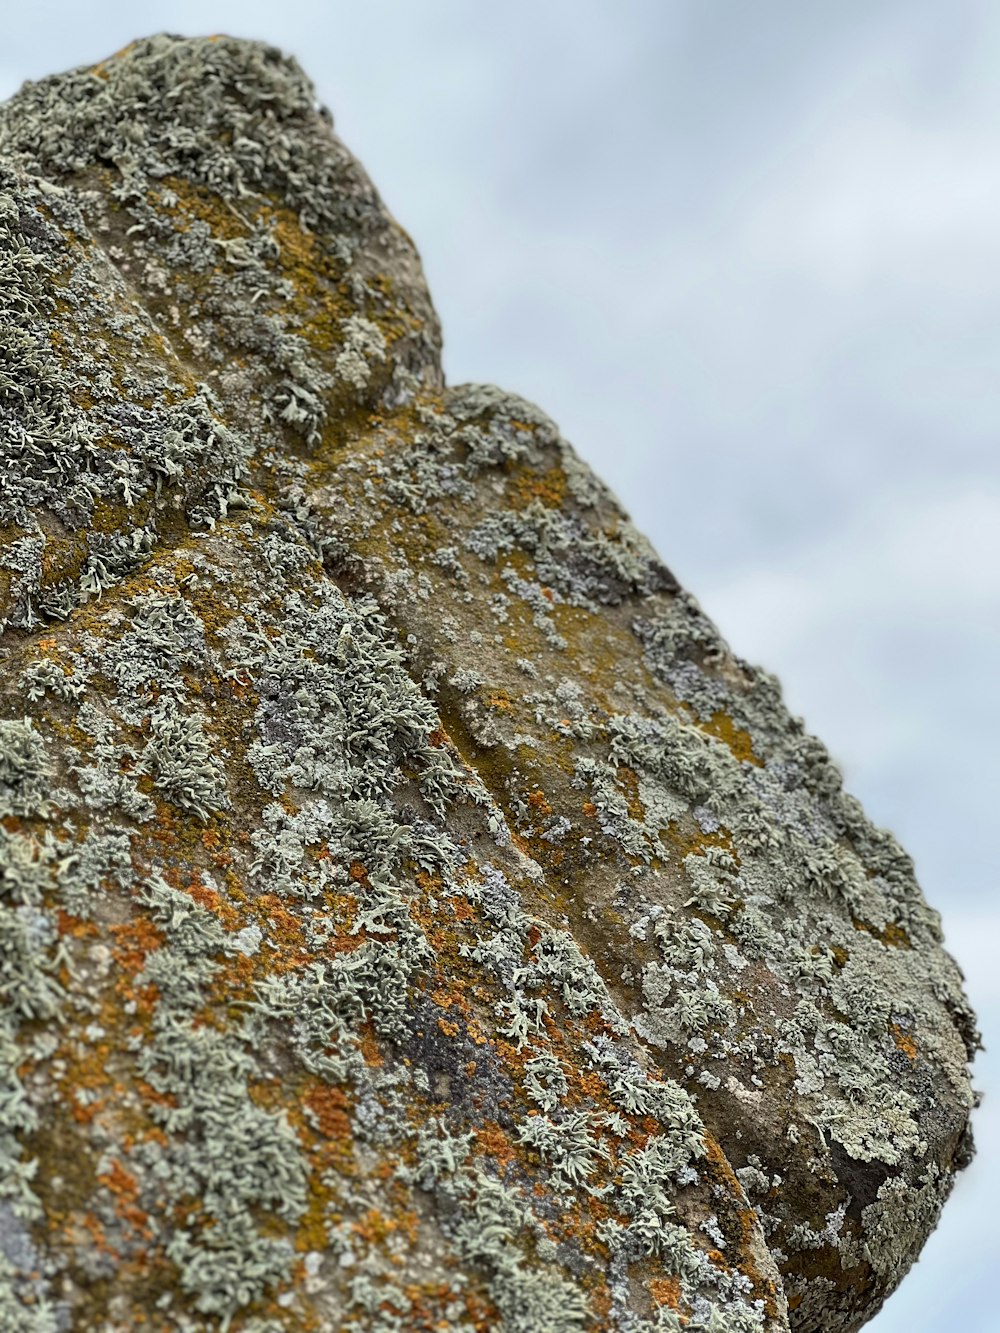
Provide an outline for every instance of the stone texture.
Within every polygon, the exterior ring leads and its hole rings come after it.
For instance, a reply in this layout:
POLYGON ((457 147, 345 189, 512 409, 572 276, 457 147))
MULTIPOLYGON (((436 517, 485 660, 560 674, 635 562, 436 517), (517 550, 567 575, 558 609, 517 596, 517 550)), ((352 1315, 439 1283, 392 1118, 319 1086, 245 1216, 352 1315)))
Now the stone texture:
POLYGON ((970 1151, 968 1058, 979 1040, 953 964, 903 851, 865 818, 823 749, 784 708, 775 679, 734 656, 603 487, 538 409, 493 387, 443 385, 438 324, 413 246, 341 143, 297 65, 262 44, 156 36, 94 67, 27 85, 0 110, 0 1095, 0 1331, 254 1330, 693 1333, 847 1333, 863 1324, 908 1269, 970 1151))

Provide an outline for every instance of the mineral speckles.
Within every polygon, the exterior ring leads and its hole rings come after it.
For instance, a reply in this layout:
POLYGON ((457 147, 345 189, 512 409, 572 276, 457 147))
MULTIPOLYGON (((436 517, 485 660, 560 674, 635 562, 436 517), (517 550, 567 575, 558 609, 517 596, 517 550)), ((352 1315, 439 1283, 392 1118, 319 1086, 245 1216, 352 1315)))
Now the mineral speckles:
POLYGON ((977 1040, 957 975, 903 853, 845 794, 825 751, 786 713, 775 681, 739 661, 543 413, 489 386, 442 387, 437 323, 411 246, 330 129, 299 69, 271 48, 232 39, 140 41, 99 66, 28 86, 0 112, 0 411, 5 487, 0 503, 0 1102, 0 1325, 43 1333, 70 1327, 248 1333, 448 1329, 458 1333, 850 1333, 900 1279, 969 1153, 967 1051, 977 1040))

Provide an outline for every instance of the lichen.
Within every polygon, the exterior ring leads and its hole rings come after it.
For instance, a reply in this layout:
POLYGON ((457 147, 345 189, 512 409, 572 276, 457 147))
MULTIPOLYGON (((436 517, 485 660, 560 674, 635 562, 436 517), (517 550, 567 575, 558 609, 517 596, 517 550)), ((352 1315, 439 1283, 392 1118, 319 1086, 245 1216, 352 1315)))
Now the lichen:
POLYGON ((970 1153, 967 1058, 978 1041, 959 978, 904 852, 865 817, 824 750, 785 709, 776 680, 738 660, 550 420, 522 399, 487 386, 443 387, 438 326, 412 247, 339 141, 295 62, 258 43, 154 36, 96 66, 27 85, 0 112, 0 634, 0 1330, 176 1328, 187 1333, 451 1329, 458 1333, 851 1333, 906 1272, 970 1153))

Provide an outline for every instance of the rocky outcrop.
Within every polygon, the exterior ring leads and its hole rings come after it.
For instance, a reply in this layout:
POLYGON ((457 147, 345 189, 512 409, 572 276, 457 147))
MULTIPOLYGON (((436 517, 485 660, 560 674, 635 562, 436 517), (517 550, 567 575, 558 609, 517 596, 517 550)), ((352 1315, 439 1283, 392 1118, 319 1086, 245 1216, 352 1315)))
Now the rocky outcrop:
POLYGON ((967 1059, 978 1041, 960 980, 901 848, 867 820, 821 747, 783 707, 775 679, 735 658, 606 491, 537 408, 491 387, 443 385, 438 326, 416 256, 292 61, 252 42, 153 37, 91 68, 26 85, 0 112, 0 999, 0 1330, 313 1331, 849 1333, 875 1311, 915 1257, 969 1152, 967 1059))

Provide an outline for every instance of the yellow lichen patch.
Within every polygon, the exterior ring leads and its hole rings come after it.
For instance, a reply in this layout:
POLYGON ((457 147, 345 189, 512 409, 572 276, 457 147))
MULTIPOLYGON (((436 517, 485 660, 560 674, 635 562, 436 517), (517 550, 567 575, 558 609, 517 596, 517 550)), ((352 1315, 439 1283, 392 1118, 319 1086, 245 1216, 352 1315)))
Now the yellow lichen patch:
POLYGON ((267 950, 267 970, 272 973, 279 973, 308 963, 312 956, 306 945, 302 924, 296 915, 288 909, 283 901, 275 894, 266 893, 258 896, 252 904, 253 911, 261 928, 265 931, 266 943, 262 945, 262 953, 267 950))
POLYGON ((713 846, 722 848, 732 856, 737 867, 740 863, 729 831, 723 827, 711 832, 704 832, 692 817, 686 816, 682 819, 671 820, 667 828, 658 831, 661 841, 673 848, 680 859, 692 854, 704 854, 705 848, 713 846))
POLYGON ((297 1094, 291 1089, 285 1089, 285 1109, 292 1123, 296 1125, 306 1150, 309 1167, 307 1186, 307 1206, 296 1231, 295 1245, 298 1252, 323 1251, 328 1243, 328 1225, 337 1199, 331 1181, 336 1176, 348 1182, 358 1174, 350 1113, 353 1104, 349 1092, 316 1079, 310 1079, 297 1094))
MULTIPOLYGON (((197 877, 186 884, 179 886, 200 906, 212 912, 220 921, 227 930, 236 930, 242 923, 242 917, 233 904, 229 903, 216 889, 204 886, 197 877)), ((207 836, 211 841, 213 832, 218 840, 218 831, 206 830, 202 840, 207 836)))
POLYGON ((715 711, 707 721, 701 719, 689 705, 681 706, 691 715, 699 729, 725 743, 735 758, 741 762, 748 762, 759 767, 763 766, 764 761, 754 752, 751 735, 745 730, 737 726, 729 714, 719 710, 715 711))
POLYGON ((512 476, 507 488, 511 505, 516 510, 524 509, 536 499, 548 508, 561 508, 567 497, 567 480, 565 472, 560 468, 556 467, 544 472, 538 472, 529 468, 521 468, 512 476))
POLYGON ((474 1131, 478 1150, 492 1158, 500 1166, 501 1173, 510 1164, 518 1160, 522 1153, 513 1143, 507 1133, 494 1121, 487 1121, 482 1125, 475 1127, 474 1131))
POLYGON ((315 1080, 308 1084, 302 1096, 304 1105, 311 1114, 311 1120, 319 1136, 329 1143, 351 1143, 353 1139, 352 1125, 349 1113, 352 1108, 352 1099, 343 1089, 315 1080))
POLYGON ((128 922, 111 925, 108 929, 113 941, 112 952, 118 971, 115 987, 123 1003, 133 1007, 136 1017, 145 1018, 150 1014, 157 996, 157 988, 151 984, 140 984, 136 981, 149 955, 164 944, 165 938, 161 930, 146 916, 137 916, 128 922))
POLYGON ((871 923, 858 918, 852 918, 852 924, 855 930, 869 934, 886 946, 892 948, 910 950, 913 946, 908 934, 904 929, 893 922, 889 922, 880 929, 871 923))
POLYGON ((376 1208, 369 1208, 353 1225, 354 1233, 370 1245, 380 1245, 396 1232, 402 1231, 411 1243, 415 1240, 419 1230, 419 1222, 416 1214, 412 1212, 390 1215, 376 1208))
POLYGON ((467 898, 456 896, 449 896, 444 899, 445 906, 450 907, 457 920, 466 921, 474 919, 475 915, 474 908, 467 898))
POLYGON ((371 1023, 367 1022, 360 1025, 357 1041, 358 1047, 367 1065, 372 1068, 381 1068, 386 1062, 377 1036, 371 1023))
POLYGON ((147 196, 148 202, 160 212, 172 219, 178 230, 188 230, 192 221, 200 221, 210 228, 214 236, 227 240, 233 240, 248 235, 252 224, 236 210, 235 206, 222 198, 217 192, 181 176, 171 175, 162 178, 155 188, 150 189, 147 196))
POLYGON ((429 996, 431 1002, 444 1009, 451 1009, 453 1006, 460 1015, 468 1012, 469 1006, 468 1002, 457 986, 446 982, 431 990, 429 996))
POLYGON ((407 1333, 444 1333, 455 1324, 450 1313, 457 1307, 462 1326, 467 1327, 474 1333, 495 1333, 499 1326, 499 1311, 470 1283, 464 1280, 461 1286, 452 1286, 444 1282, 419 1284, 409 1283, 402 1288, 408 1304, 405 1313, 407 1333))
POLYGON ((278 266, 282 275, 291 286, 292 294, 285 312, 290 324, 316 351, 329 354, 343 343, 342 322, 353 313, 354 304, 346 294, 338 290, 343 271, 343 263, 333 257, 329 249, 315 233, 305 231, 292 211, 273 202, 261 212, 261 220, 268 223, 279 250, 278 266))
MULTIPOLYGON (((63 908, 59 908, 57 914, 57 928, 60 936, 69 936, 76 939, 85 940, 92 939, 99 936, 101 929, 93 922, 73 916, 63 908)), ((8 822, 13 822, 13 817, 9 817, 0 822, 5 829, 10 832, 15 831, 8 827, 8 822)))
POLYGON ((217 968, 207 986, 207 1008, 225 1016, 228 1021, 238 1021, 244 1011, 244 1007, 253 1001, 257 969, 253 958, 238 952, 220 959, 217 968))
POLYGON ((329 1189, 322 1184, 317 1171, 312 1171, 307 1186, 307 1206, 296 1231, 294 1241, 296 1251, 301 1254, 313 1251, 322 1253, 329 1244, 329 1229, 328 1216, 331 1198, 329 1189))
POLYGON ((148 1215, 138 1204, 140 1189, 138 1180, 123 1164, 117 1157, 112 1160, 109 1168, 97 1178, 113 1197, 117 1216, 144 1240, 149 1241, 153 1239, 153 1232, 149 1224, 150 1220, 148 1215))

